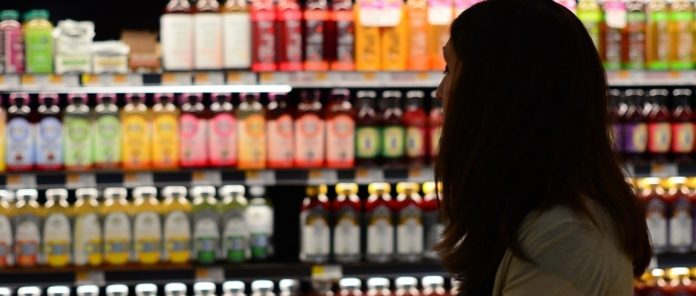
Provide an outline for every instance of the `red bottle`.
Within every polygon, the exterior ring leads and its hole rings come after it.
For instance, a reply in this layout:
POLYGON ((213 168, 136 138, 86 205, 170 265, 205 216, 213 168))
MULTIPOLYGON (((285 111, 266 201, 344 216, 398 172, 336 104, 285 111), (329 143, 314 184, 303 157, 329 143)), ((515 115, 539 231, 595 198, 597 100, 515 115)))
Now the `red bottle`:
POLYGON ((301 101, 297 106, 297 111, 294 124, 295 144, 295 166, 301 168, 315 168, 324 166, 325 140, 325 123, 322 117, 322 105, 320 101, 320 92, 316 90, 311 92, 307 91, 302 92, 301 97, 301 101))
POLYGON ((269 94, 269 100, 267 114, 266 112, 267 122, 268 166, 271 168, 291 168, 294 164, 294 138, 293 127, 294 123, 292 114, 287 104, 287 96, 284 94, 269 94))
POLYGON ((278 66, 281 71, 302 71, 302 44, 303 40, 302 29, 302 12, 299 3, 295 0, 279 0, 277 7, 277 15, 278 19, 277 24, 278 58, 279 61, 278 66))
POLYGON ((648 151, 652 161, 663 162, 667 160, 670 151, 672 140, 672 131, 670 122, 671 120, 671 113, 666 105, 666 101, 669 94, 669 91, 665 89, 653 89, 649 91, 648 101, 651 105, 650 110, 647 116, 648 128, 648 151))
POLYGON ((208 124, 207 143, 208 154, 211 166, 222 167, 232 167, 237 165, 237 123, 234 114, 233 105, 231 102, 231 97, 227 94, 212 94, 212 102, 210 106, 211 113, 211 117, 208 124))
POLYGON ((406 95, 406 103, 403 118, 403 123, 406 128, 406 153, 409 164, 414 165, 421 165, 425 163, 426 157, 426 149, 428 141, 427 134, 427 127, 428 119, 423 108, 424 92, 420 91, 409 91, 406 95))
POLYGON ((185 94, 180 97, 181 113, 179 120, 180 130, 181 151, 180 160, 181 167, 194 168, 206 167, 208 164, 208 150, 207 146, 208 138, 207 134, 208 130, 208 123, 209 115, 203 104, 201 94, 185 94))
POLYGON ((694 114, 690 104, 692 92, 690 89, 676 89, 672 92, 674 99, 674 108, 672 114, 672 140, 671 149, 676 162, 688 162, 691 160, 690 155, 696 145, 696 141, 694 141, 694 114))
POLYGON ((367 91, 357 91, 357 96, 356 135, 356 164, 362 166, 368 166, 377 164, 381 148, 381 139, 379 118, 375 109, 376 91, 367 91))
POLYGON ((36 125, 36 167, 40 170, 59 170, 63 168, 63 126, 60 111, 58 95, 54 93, 39 94, 38 119, 36 125))
MULTIPOLYGON (((438 153, 441 134, 443 122, 443 114, 442 101, 436 98, 435 91, 431 92, 431 108, 428 119, 428 126, 429 130, 428 134, 429 138, 428 145, 428 150, 430 157, 434 160, 438 153)), ((618 137, 621 137, 621 134, 618 134, 618 137)))
POLYGON ((354 16, 352 0, 333 0, 331 6, 330 19, 328 29, 327 39, 326 40, 327 56, 330 62, 330 69, 336 71, 351 71, 355 70, 355 49, 354 26, 354 16))
POLYGON ((35 136, 33 132, 33 126, 36 121, 35 115, 29 106, 30 100, 29 94, 25 93, 11 93, 9 100, 10 104, 7 110, 7 117, 6 130, 7 136, 5 144, 6 162, 6 169, 9 171, 15 171, 30 170, 34 169, 35 163, 35 157, 34 153, 35 145, 35 136))
POLYGON ((355 121, 350 100, 350 92, 346 89, 337 89, 332 91, 331 98, 327 109, 326 118, 326 138, 327 136, 326 151, 327 167, 334 168, 350 168, 354 166, 355 128, 355 121))
POLYGON ((626 159, 631 162, 636 163, 644 162, 643 156, 647 147, 647 127, 643 113, 642 100, 644 95, 644 91, 639 89, 629 89, 625 91, 625 97, 627 101, 627 108, 622 121, 623 125, 621 129, 623 133, 623 140, 622 142, 624 146, 622 150, 626 159))
POLYGON ((304 69, 310 71, 325 71, 329 69, 328 60, 326 56, 326 48, 328 44, 326 42, 327 25, 329 20, 328 4, 326 0, 308 0, 303 14, 304 20, 304 69))
POLYGON ((276 31, 275 24, 277 16, 275 6, 273 0, 255 0, 251 1, 250 12, 252 23, 252 40, 253 44, 252 57, 252 70, 257 72, 268 71, 274 71, 277 69, 276 62, 276 31))

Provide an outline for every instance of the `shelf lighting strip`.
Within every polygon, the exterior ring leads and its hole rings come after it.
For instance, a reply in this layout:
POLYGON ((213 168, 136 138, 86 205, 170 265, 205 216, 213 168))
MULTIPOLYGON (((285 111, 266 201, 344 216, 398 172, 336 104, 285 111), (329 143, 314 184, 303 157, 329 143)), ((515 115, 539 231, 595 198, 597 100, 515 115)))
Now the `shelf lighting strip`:
POLYGON ((94 86, 76 87, 45 86, 39 87, 24 87, 0 89, 3 92, 25 92, 32 93, 47 92, 47 91, 66 94, 77 93, 99 94, 122 93, 142 93, 146 94, 165 93, 289 93, 293 88, 289 85, 282 85, 277 85, 168 85, 136 86, 94 86))

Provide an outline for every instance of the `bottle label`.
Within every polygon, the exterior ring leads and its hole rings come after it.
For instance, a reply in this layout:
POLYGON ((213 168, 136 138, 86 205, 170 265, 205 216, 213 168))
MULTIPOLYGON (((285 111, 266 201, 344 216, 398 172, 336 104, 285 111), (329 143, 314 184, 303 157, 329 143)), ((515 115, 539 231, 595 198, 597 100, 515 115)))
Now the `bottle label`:
POLYGON ((421 157, 425 156, 425 130, 420 127, 407 127, 407 139, 406 143, 407 149, 406 148, 408 157, 421 157))
POLYGON ((265 167, 266 158, 266 149, 265 120, 263 116, 259 114, 254 114, 238 122, 239 136, 239 169, 259 169, 265 167))
POLYGON ((181 164, 185 166, 205 166, 207 159, 207 149, 206 145, 208 136, 207 133, 207 121, 190 114, 182 114, 180 118, 181 134, 181 164))
POLYGON ((654 51, 653 56, 649 56, 649 68, 652 70, 665 70, 668 68, 669 48, 670 41, 668 29, 668 13, 665 11, 657 11, 649 13, 649 23, 655 23, 648 29, 654 30, 654 51))
POLYGON ((223 252, 229 262, 240 262, 245 260, 247 255, 247 250, 249 235, 243 211, 239 209, 235 209, 226 212, 223 216, 224 225, 223 234, 223 252))
POLYGON ((355 62, 354 60, 355 54, 354 50, 355 46, 354 27, 354 17, 352 11, 333 11, 333 17, 335 22, 337 38, 336 53, 336 59, 332 66, 332 70, 347 71, 354 70, 355 66, 355 62))
POLYGON ((621 66, 621 30, 614 28, 608 28, 605 34, 604 39, 605 54, 604 59, 604 65, 606 70, 620 70, 621 66))
POLYGON ((691 152, 694 146, 694 125, 691 123, 674 123, 672 126, 672 148, 673 152, 680 153, 687 153, 691 152))
POLYGON ((627 16, 628 27, 626 31, 628 32, 627 38, 628 44, 628 55, 625 68, 629 70, 642 70, 645 66, 645 29, 644 25, 646 20, 646 16, 644 12, 629 12, 627 16))
POLYGON ((159 254, 161 246, 161 223, 159 215, 155 212, 147 211, 149 212, 142 212, 136 215, 134 221, 134 235, 135 251, 140 261, 146 263, 156 262, 159 258, 159 254))
POLYGON ((36 265, 39 254, 39 248, 41 240, 39 223, 39 219, 37 216, 29 215, 22 215, 17 217, 16 224, 15 251, 17 264, 21 266, 31 266, 36 265))
POLYGON ((207 134, 208 144, 207 146, 209 153, 211 164, 218 166, 231 166, 237 164, 237 121, 231 114, 225 113, 219 113, 209 121, 209 131, 207 134))
POLYGON ((657 199, 654 199, 648 202, 647 207, 646 220, 652 244, 655 249, 664 249, 667 245, 667 228, 668 226, 666 216, 666 209, 665 204, 661 201, 657 199))
POLYGON ((164 228, 165 256, 169 261, 177 263, 185 262, 189 259, 190 240, 191 234, 188 214, 182 211, 172 211, 165 217, 164 228))
POLYGON ((194 229, 194 249, 196 252, 199 261, 204 262, 212 262, 216 259, 216 255, 219 238, 219 233, 216 219, 213 218, 214 214, 203 213, 207 215, 202 217, 197 217, 194 229))
POLYGON ((422 220, 422 212, 416 205, 410 205, 400 211, 399 214, 397 230, 397 253, 403 255, 420 255, 423 251, 424 240, 422 220))
POLYGON ((373 158, 377 157, 380 151, 381 143, 380 134, 378 129, 374 127, 358 127, 356 130, 356 153, 358 157, 363 158, 373 158))
POLYGON ((284 114, 276 119, 268 121, 267 130, 268 128, 268 161, 270 166, 275 168, 282 167, 292 167, 294 155, 293 148, 293 120, 290 114, 284 114))
POLYGON ((428 52, 428 39, 427 20, 428 16, 426 7, 420 8, 415 8, 409 7, 408 11, 409 37, 409 45, 408 70, 427 70, 430 68, 428 52))
POLYGON ((248 226, 250 237, 250 244, 252 256, 255 259, 265 259, 270 255, 271 247, 270 241, 273 234, 273 211, 270 207, 263 205, 259 206, 251 206, 247 207, 245 218, 248 226))
POLYGON ((328 12, 323 10, 308 10, 304 10, 305 30, 304 38, 305 37, 305 70, 327 70, 328 65, 325 59, 324 46, 325 22, 328 18, 328 12))
POLYGON ((382 155, 389 158, 396 158, 400 157, 404 155, 405 145, 405 132, 403 127, 399 126, 392 126, 384 128, 383 132, 383 136, 382 155))
POLYGON ((4 65, 4 73, 24 73, 25 59, 24 42, 21 29, 10 29, 3 32, 4 38, 3 49, 0 49, 0 53, 4 50, 4 54, 0 59, 0 70, 4 65))
POLYGON ((251 29, 250 25, 251 23, 249 14, 245 12, 233 12, 223 14, 223 22, 224 64, 225 68, 249 68, 251 64, 251 29))
POLYGON ((11 248, 13 244, 13 238, 12 225, 9 218, 4 215, 0 215, 0 266, 7 266, 11 264, 11 248))
POLYGON ((338 115, 327 121, 327 162, 329 167, 352 167, 354 162, 355 132, 355 123, 352 117, 345 115, 338 115))
POLYGON ((6 143, 7 147, 6 151, 7 155, 7 166, 15 166, 19 167, 30 166, 34 164, 34 131, 32 125, 24 118, 19 117, 10 119, 6 126, 7 130, 7 136, 6 143))
POLYGON ((92 133, 92 128, 91 124, 86 118, 73 116, 64 116, 65 128, 65 165, 71 167, 87 167, 91 166, 93 161, 92 152, 92 143, 91 139, 92 133))
POLYGON ((168 70, 188 70, 192 69, 193 63, 193 33, 194 28, 192 15, 188 14, 165 14, 161 16, 160 34, 162 53, 163 67, 168 70))
POLYGON ((53 72, 53 29, 50 27, 42 28, 34 27, 25 29, 24 31, 26 55, 26 69, 28 73, 37 74, 49 74, 53 72))
POLYGON ((677 34, 674 37, 677 45, 671 62, 670 68, 674 70, 687 70, 692 68, 693 64, 692 58, 693 44, 693 39, 691 26, 693 21, 693 11, 673 11, 670 15, 671 21, 673 28, 670 28, 677 34))
POLYGON ((179 147, 179 128, 176 116, 172 114, 160 114, 153 117, 152 130, 152 137, 153 149, 152 153, 153 163, 155 167, 175 167, 178 165, 179 147))
POLYGON ((54 266, 62 266, 68 263, 70 257, 71 235, 72 234, 69 220, 65 214, 51 214, 46 219, 44 223, 44 251, 48 264, 54 266))
POLYGON ((281 70, 300 70, 301 66, 303 52, 302 51, 302 44, 303 40, 302 29, 302 16, 300 12, 296 10, 283 10, 280 14, 282 20, 280 22, 281 25, 284 43, 282 44, 284 55, 280 57, 280 64, 281 70))
POLYGON ((121 125, 117 116, 113 115, 103 115, 98 117, 95 123, 95 144, 94 142, 95 163, 102 165, 117 165, 121 159, 121 125))
MULTIPOLYGON (((442 126, 435 126, 437 127, 432 127, 430 131, 430 153, 433 157, 437 155, 439 148, 440 137, 441 137, 442 126)), ((619 135, 621 134, 616 134, 619 135)))
POLYGON ((297 166, 303 167, 314 166, 318 167, 321 166, 324 159, 325 128, 324 121, 315 114, 305 114, 295 121, 295 162, 297 166))
POLYGON ((122 264, 128 261, 130 252, 131 236, 131 227, 128 215, 123 212, 115 212, 107 215, 104 221, 104 252, 106 260, 110 263, 115 264, 122 264))
POLYGON ((194 65, 196 69, 221 69, 223 64, 222 53, 223 23, 222 16, 218 13, 198 13, 194 15, 195 32, 194 34, 195 44, 194 65))
POLYGON ((74 262, 78 265, 83 265, 89 263, 93 265, 101 263, 101 230, 99 220, 96 213, 90 213, 77 216, 75 222, 74 255, 74 262))
POLYGON ((669 152, 671 141, 671 127, 669 123, 652 123, 648 125, 649 134, 648 135, 649 143, 648 148, 650 152, 659 153, 664 153, 669 152))
POLYGON ((302 234, 302 259, 307 260, 324 260, 328 257, 330 249, 330 231, 328 225, 325 210, 316 208, 301 212, 302 234))
POLYGON ((334 254, 337 256, 360 256, 360 228, 356 211, 350 208, 344 208, 339 210, 337 223, 334 230, 334 244, 333 242, 334 254))
POLYGON ((669 245, 673 248, 680 248, 686 250, 690 249, 693 241, 692 236, 692 231, 693 221, 691 215, 691 206, 688 199, 683 198, 676 201, 674 205, 672 216, 669 220, 669 245))
POLYGON ((123 152, 123 164, 125 168, 141 168, 149 166, 151 159, 151 133, 148 121, 144 116, 137 114, 128 114, 123 116, 122 121, 122 130, 123 144, 122 148, 123 152))
POLYGON ((623 128, 624 136, 623 142, 625 146, 623 151, 631 153, 642 153, 646 151, 648 134, 646 125, 642 123, 637 124, 633 123, 631 124, 625 124, 623 128))
POLYGON ((394 228, 392 222, 391 210, 385 206, 379 206, 370 213, 369 212, 367 232, 367 255, 390 256, 394 253, 394 228))
POLYGON ((44 117, 37 125, 36 150, 37 164, 43 166, 61 166, 63 163, 63 127, 61 122, 55 117, 44 117))

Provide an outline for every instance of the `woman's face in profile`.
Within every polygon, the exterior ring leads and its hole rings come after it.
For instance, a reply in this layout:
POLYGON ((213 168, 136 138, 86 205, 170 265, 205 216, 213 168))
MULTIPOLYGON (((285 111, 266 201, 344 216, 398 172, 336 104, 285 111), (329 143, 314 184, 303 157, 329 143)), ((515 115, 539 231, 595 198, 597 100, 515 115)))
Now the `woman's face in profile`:
POLYGON ((449 70, 456 70, 457 66, 456 55, 452 47, 451 42, 448 42, 443 48, 443 53, 446 66, 444 70, 444 76, 437 89, 436 94, 437 99, 442 100, 445 105, 450 96, 453 77, 454 75, 449 70))

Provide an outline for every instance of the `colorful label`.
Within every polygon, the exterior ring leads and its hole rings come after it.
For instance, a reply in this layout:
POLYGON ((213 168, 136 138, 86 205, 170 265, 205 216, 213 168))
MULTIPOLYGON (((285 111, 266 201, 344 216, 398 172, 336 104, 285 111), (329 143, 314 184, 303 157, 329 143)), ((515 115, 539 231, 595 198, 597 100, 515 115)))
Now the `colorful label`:
POLYGON ((102 259, 101 244, 102 243, 100 222, 96 213, 87 213, 89 214, 78 215, 75 221, 74 254, 74 263, 77 265, 86 265, 84 264, 96 265, 101 264, 102 259))
POLYGON ((9 265, 12 263, 11 256, 12 252, 11 250, 13 243, 14 239, 12 229, 12 225, 8 216, 4 215, 0 215, 0 267, 4 267, 9 265))
POLYGON ((409 51, 408 60, 408 70, 428 70, 430 67, 428 52, 427 17, 428 19, 427 8, 417 8, 409 7, 408 12, 408 23, 409 27, 408 40, 409 51))
POLYGON ((218 223, 214 213, 201 213, 195 216, 194 237, 194 249, 197 256, 197 260, 202 263, 213 263, 216 258, 217 248, 220 236, 217 223, 218 223))
POLYGON ((624 135, 623 144, 625 145, 623 151, 631 153, 641 153, 645 152, 647 147, 648 141, 648 137, 647 126, 642 123, 631 123, 629 124, 625 124, 623 128, 624 135))
POLYGON ((266 157, 266 149, 265 118, 260 114, 254 114, 238 122, 239 140, 239 169, 259 169, 265 167, 266 157))
POLYGON ((235 209, 226 212, 223 216, 224 225, 223 226, 223 245, 222 247, 224 255, 229 262, 243 262, 246 258, 249 241, 249 232, 246 223, 243 209, 235 209))
POLYGON ((394 227, 392 223, 392 213, 390 209, 385 206, 379 206, 372 210, 368 215, 367 238, 367 255, 369 256, 390 257, 394 252, 394 227))
POLYGON ((188 14, 164 14, 161 18, 160 34, 162 53, 162 59, 163 67, 168 70, 188 70, 192 69, 193 63, 193 36, 194 32, 193 19, 192 15, 188 14))
POLYGON ((357 157, 362 158, 375 158, 379 155, 381 148, 381 142, 379 129, 375 127, 358 127, 356 130, 356 153, 357 157))
POLYGON ((152 124, 152 160, 154 168, 170 168, 178 166, 179 156, 179 127, 176 115, 167 113, 169 114, 158 114, 154 116, 152 124))
POLYGON ((671 127, 669 123, 652 123, 648 125, 648 132, 649 130, 648 139, 649 140, 648 147, 648 151, 655 153, 664 153, 669 152, 670 147, 672 139, 671 138, 671 127))
POLYGON ((674 123, 672 126, 672 151, 678 153, 687 153, 691 152, 694 146, 694 124, 686 122, 688 123, 674 123))
POLYGON ((38 74, 41 73, 49 74, 53 73, 53 29, 50 27, 33 27, 24 29, 25 48, 26 56, 26 69, 28 73, 38 74))
POLYGON ((180 139, 181 145, 181 162, 182 166, 205 166, 208 159, 206 143, 208 139, 207 130, 208 132, 207 121, 190 114, 182 114, 179 119, 181 131, 181 135, 180 139))
POLYGON ((249 68, 251 64, 251 29, 250 25, 251 23, 249 14, 245 12, 234 12, 223 14, 223 35, 224 51, 223 56, 225 68, 249 68))
POLYGON ((207 144, 209 158, 212 165, 219 166, 232 166, 237 164, 237 121, 231 114, 225 113, 219 113, 208 122, 207 144))
POLYGON ((409 157, 421 157, 425 156, 425 129, 420 127, 408 127, 406 133, 406 152, 409 157))
POLYGON ((354 49, 355 45, 354 28, 354 15, 353 11, 333 11, 333 16, 336 28, 337 41, 336 48, 336 59, 332 65, 332 70, 346 71, 354 69, 355 65, 354 57, 355 57, 354 49))
POLYGON ((252 70, 257 71, 274 71, 276 67, 275 63, 276 59, 275 28, 275 13, 266 9, 259 9, 253 6, 252 2, 252 33, 253 45, 252 60, 253 58, 252 70))
POLYGON ((275 168, 283 168, 292 167, 294 155, 293 128, 294 123, 291 115, 285 114, 277 118, 269 121, 267 126, 268 134, 268 158, 269 166, 275 168))
POLYGON ((155 212, 150 211, 138 213, 135 217, 134 222, 134 248, 137 260, 142 263, 149 264, 159 261, 160 257, 162 237, 161 232, 161 223, 159 215, 155 212))
POLYGON ((578 18, 581 20, 587 31, 592 39, 594 44, 596 48, 599 48, 599 42, 600 32, 599 28, 602 18, 602 14, 601 10, 578 10, 577 13, 578 18))
POLYGON ((34 145, 35 141, 34 130, 31 124, 24 117, 17 117, 9 120, 6 127, 7 138, 6 139, 6 163, 9 168, 16 167, 20 168, 33 166, 34 162, 34 145))
POLYGON ((123 164, 124 168, 144 168, 149 166, 151 161, 151 133, 149 123, 143 115, 137 114, 124 114, 122 118, 122 145, 123 164))
POLYGON ((333 252, 337 257, 346 256, 353 256, 358 257, 360 254, 360 227, 358 221, 357 212, 351 208, 344 207, 338 211, 337 222, 334 230, 333 243, 333 252))
POLYGON ((621 30, 613 28, 608 28, 605 34, 604 39, 604 64, 605 70, 617 70, 621 69, 621 30))
POLYGON ((672 49, 672 56, 670 59, 670 68, 674 70, 684 70, 691 69, 693 65, 692 57, 693 45, 693 32, 691 28, 693 20, 693 12, 689 10, 690 11, 674 11, 670 13, 671 26, 672 34, 671 38, 674 38, 671 43, 675 48, 672 49))
POLYGON ((164 248, 166 261, 174 263, 184 263, 188 261, 190 257, 190 245, 191 233, 188 215, 182 211, 173 211, 165 216, 163 235, 164 233, 164 248))
POLYGON ((103 247, 105 261, 111 264, 124 264, 129 260, 131 240, 131 227, 129 218, 127 214, 123 212, 115 212, 107 215, 104 220, 104 249, 103 247))
POLYGON ((218 13, 195 13, 194 18, 195 31, 194 34, 195 46, 194 63, 195 69, 221 69, 223 64, 222 53, 222 39, 223 21, 222 16, 218 13))
POLYGON ((382 156, 389 158, 395 158, 402 157, 405 153, 405 129, 401 126, 392 126, 384 128, 382 138, 383 142, 382 147, 382 156))
POLYGON ((665 11, 658 11, 649 13, 649 29, 652 33, 652 41, 647 43, 652 45, 652 55, 648 57, 649 59, 648 67, 652 70, 665 70, 668 68, 669 50, 669 45, 668 18, 668 13, 665 11))
POLYGON ((327 259, 330 251, 330 231, 325 211, 321 208, 315 208, 301 212, 301 222, 301 233, 302 237, 301 246, 301 259, 311 261, 323 261, 327 259))
POLYGON ((423 251, 424 240, 422 220, 422 212, 416 205, 410 205, 400 211, 399 214, 397 230, 397 239, 396 250, 398 255, 420 255, 423 251))
POLYGON ((320 117, 314 114, 305 114, 295 121, 295 164, 299 167, 317 167, 321 166, 324 159, 325 131, 325 123, 320 117))
POLYGON ((300 70, 301 66, 303 53, 302 50, 303 37, 302 32, 302 16, 300 11, 291 9, 283 9, 280 13, 281 20, 279 22, 280 26, 281 42, 280 47, 282 47, 279 66, 281 70, 300 70))
POLYGON ((15 29, 6 29, 0 34, 0 38, 3 42, 0 45, 0 68, 0 72, 7 73, 23 73, 25 69, 24 41, 21 29, 17 28, 15 29))
POLYGON ((94 135, 94 156, 96 164, 101 165, 117 165, 121 159, 121 125, 118 117, 114 115, 102 115, 97 118, 95 122, 94 135))
POLYGON ((92 151, 92 124, 86 117, 70 116, 64 116, 65 150, 65 163, 66 167, 74 167, 85 168, 91 166, 93 162, 92 151))
POLYGON ((36 151, 37 165, 48 167, 52 167, 61 166, 63 163, 63 127, 61 121, 54 117, 43 117, 36 125, 36 151))
POLYGON ((44 255, 45 253, 47 263, 51 266, 64 266, 70 261, 71 229, 69 218, 64 214, 51 214, 46 219, 44 223, 43 233, 44 243, 44 255))
POLYGON ((647 207, 646 220, 653 248, 659 250, 667 247, 667 237, 668 233, 667 229, 668 225, 666 217, 666 207, 664 203, 658 199, 653 199, 648 202, 647 207))
POLYGON ((41 236, 39 222, 39 217, 32 215, 22 215, 17 217, 16 216, 15 245, 16 263, 21 266, 33 266, 37 264, 38 258, 40 251, 41 236))
POLYGON ((646 18, 645 12, 628 12, 627 19, 628 24, 627 35, 628 52, 624 67, 629 70, 642 70, 645 66, 645 43, 646 37, 644 29, 644 25, 646 18))
POLYGON ((692 237, 692 227, 693 221, 691 215, 691 204, 687 198, 681 198, 674 203, 672 213, 672 217, 669 218, 669 244, 672 248, 681 249, 682 251, 689 250, 692 245, 693 240, 692 237))
POLYGON ((351 116, 347 115, 338 115, 327 121, 327 142, 327 163, 329 167, 352 167, 354 162, 355 142, 355 122, 351 116))
POLYGON ((273 234, 273 209, 267 206, 249 206, 246 211, 246 215, 245 216, 249 231, 250 237, 250 245, 252 258, 258 260, 266 259, 270 254, 272 246, 271 243, 271 238, 273 234))

